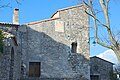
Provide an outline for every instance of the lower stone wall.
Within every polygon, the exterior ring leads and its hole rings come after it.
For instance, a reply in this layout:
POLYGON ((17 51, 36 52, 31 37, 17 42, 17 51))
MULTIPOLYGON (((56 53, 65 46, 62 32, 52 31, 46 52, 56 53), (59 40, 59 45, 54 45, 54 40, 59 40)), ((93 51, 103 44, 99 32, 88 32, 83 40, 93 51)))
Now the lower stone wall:
POLYGON ((10 66, 9 68, 10 64, 10 60, 9 55, 0 55, 0 80, 9 80, 9 74, 10 66))
POLYGON ((89 79, 79 78, 39 78, 41 79, 35 78, 30 78, 28 79, 20 79, 23 80, 87 80, 89 79))

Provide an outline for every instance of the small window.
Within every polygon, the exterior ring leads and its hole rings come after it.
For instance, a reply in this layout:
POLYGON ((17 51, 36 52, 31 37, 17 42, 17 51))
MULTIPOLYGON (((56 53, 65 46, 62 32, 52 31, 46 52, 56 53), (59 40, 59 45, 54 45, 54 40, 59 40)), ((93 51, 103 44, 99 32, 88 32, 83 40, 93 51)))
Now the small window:
POLYGON ((29 77, 40 77, 40 75, 41 71, 40 73, 41 63, 39 62, 29 62, 29 77))
POLYGON ((77 51, 77 44, 78 43, 74 42, 71 44, 72 48, 71 46, 71 51, 72 53, 76 53, 77 51))

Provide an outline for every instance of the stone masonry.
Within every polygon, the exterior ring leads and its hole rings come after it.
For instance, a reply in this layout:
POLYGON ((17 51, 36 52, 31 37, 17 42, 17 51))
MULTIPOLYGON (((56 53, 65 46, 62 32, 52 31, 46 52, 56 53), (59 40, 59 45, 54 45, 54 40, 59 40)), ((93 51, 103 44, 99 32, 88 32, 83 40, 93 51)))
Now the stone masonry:
POLYGON ((21 70, 21 55, 19 51, 19 47, 16 43, 15 41, 15 37, 10 37, 10 35, 11 33, 17 37, 16 33, 17 35, 16 31, 17 29, 15 28, 19 26, 18 25, 6 23, 0 23, 0 28, 4 31, 6 32, 4 33, 6 37, 4 40, 4 47, 3 45, 4 49, 4 52, 0 54, 0 80, 15 80, 20 79, 21 73, 20 74, 21 70))
POLYGON ((14 65, 13 66, 13 68, 9 68, 8 70, 12 72, 13 71, 12 75, 8 73, 10 80, 10 76, 12 76, 11 80, 18 80, 16 79, 25 80, 90 80, 90 75, 89 56, 89 17, 85 14, 84 10, 87 9, 85 5, 77 5, 79 6, 74 6, 67 8, 62 9, 53 14, 51 18, 49 19, 33 22, 28 23, 23 25, 19 25, 16 29, 15 34, 13 31, 15 38, 14 36, 13 42, 14 42, 18 45, 12 44, 10 44, 14 46, 9 48, 14 51, 15 53, 14 58, 12 54, 11 56, 15 59, 11 59, 10 64, 14 65), (37 69, 32 69, 35 68, 37 69), (37 71, 35 70, 38 69, 37 71), (34 72, 35 74, 32 73, 34 72))
POLYGON ((38 79, 43 78, 54 79, 54 78, 74 80, 81 79, 85 80, 89 80, 89 56, 89 19, 87 15, 85 14, 84 9, 85 9, 84 6, 80 5, 82 6, 76 6, 60 10, 59 10, 49 19, 41 21, 36 22, 32 22, 24 25, 19 28, 20 39, 21 39, 22 44, 20 44, 22 49, 22 61, 25 66, 24 71, 23 77, 29 79, 27 78, 32 79, 28 76, 29 72, 29 62, 41 62, 41 74, 39 78, 35 78, 38 79), (76 53, 72 53, 71 50, 71 46, 72 42, 76 42, 77 44, 77 51, 76 53))
POLYGON ((90 58, 90 68, 91 66, 90 70, 91 80, 113 80, 112 77, 113 70, 113 66, 114 64, 110 62, 95 56, 94 56, 90 58))

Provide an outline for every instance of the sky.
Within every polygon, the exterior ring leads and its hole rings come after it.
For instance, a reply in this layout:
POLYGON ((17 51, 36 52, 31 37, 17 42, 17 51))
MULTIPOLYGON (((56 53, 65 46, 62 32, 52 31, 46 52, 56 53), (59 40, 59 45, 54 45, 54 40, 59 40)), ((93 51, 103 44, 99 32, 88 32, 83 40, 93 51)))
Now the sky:
POLYGON ((109 61, 113 63, 118 64, 118 61, 116 56, 112 50, 106 50, 106 51, 96 56, 99 57, 105 60, 109 61))
MULTIPOLYGON (((0 22, 8 22, 12 23, 13 9, 15 8, 19 8, 19 13, 20 17, 19 15, 20 24, 28 23, 29 22, 33 22, 41 20, 50 18, 52 14, 54 14, 58 9, 65 8, 71 6, 79 5, 77 4, 80 3, 76 0, 20 0, 21 2, 21 4, 20 5, 16 4, 17 3, 13 0, 5 0, 1 2, 0 1, 0 5, 5 4, 6 4, 10 3, 9 7, 5 8, 0 8, 0 22)), ((110 10, 109 15, 110 13, 110 20, 112 28, 115 32, 120 29, 120 7, 119 3, 120 5, 120 0, 111 0, 109 10, 110 10)), ((96 44, 92 44, 92 41, 94 41, 94 39, 92 39, 93 35, 93 30, 91 30, 90 33, 91 33, 90 37, 91 41, 90 48, 90 56, 94 56, 104 52, 108 49, 96 44)), ((90 25, 91 23, 90 27, 92 27, 93 26, 91 22, 90 25)), ((99 16, 100 19, 103 19, 101 18, 103 17, 99 16)))

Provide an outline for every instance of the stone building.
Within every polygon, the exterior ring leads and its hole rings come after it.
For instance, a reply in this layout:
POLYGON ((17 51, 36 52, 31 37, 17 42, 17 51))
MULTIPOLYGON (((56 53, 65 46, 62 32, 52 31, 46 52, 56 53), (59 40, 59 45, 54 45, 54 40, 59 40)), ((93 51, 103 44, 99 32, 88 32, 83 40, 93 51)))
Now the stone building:
MULTIPOLYGON (((13 24, 9 24, 5 23, 3 27, 7 26, 6 25, 10 26, 8 31, 14 36, 9 38, 10 42, 9 51, 10 49, 8 56, 9 61, 8 70, 8 76, 9 80, 15 80, 19 79, 24 80, 59 80, 90 80, 90 76, 89 57, 89 19, 87 15, 88 14, 85 14, 84 10, 87 9, 85 5, 77 5, 79 6, 74 6, 67 8, 66 8, 59 10, 55 13, 48 19, 34 22, 27 23, 27 24, 20 25, 19 26, 17 21, 19 21, 18 16, 18 9, 15 9, 17 13, 13 13, 15 14, 13 24)), ((0 77, 2 80, 3 78, 0 77)), ((1 25, 3 24, 2 22, 1 25)))
POLYGON ((113 68, 113 63, 110 62, 95 56, 93 57, 91 57, 90 60, 90 74, 91 80, 114 80, 112 79, 113 77, 112 78, 113 68))
POLYGON ((3 53, 0 54, 0 80, 14 80, 20 79, 21 69, 21 55, 19 51, 19 47, 18 46, 16 37, 13 35, 16 35, 16 31, 19 25, 7 23, 0 23, 0 30, 1 28, 4 32, 5 36, 3 50, 4 48, 3 53), (13 78, 14 76, 14 79, 13 78))

